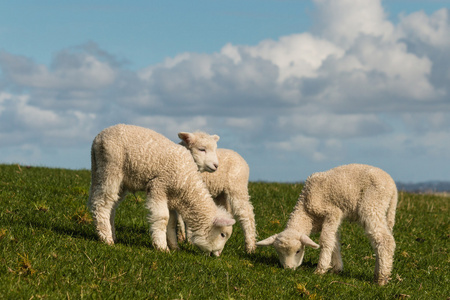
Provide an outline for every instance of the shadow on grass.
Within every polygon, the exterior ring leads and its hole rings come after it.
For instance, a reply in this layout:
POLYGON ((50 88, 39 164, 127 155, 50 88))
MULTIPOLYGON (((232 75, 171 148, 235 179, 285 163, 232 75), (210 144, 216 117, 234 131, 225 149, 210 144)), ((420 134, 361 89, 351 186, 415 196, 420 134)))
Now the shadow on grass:
POLYGON ((23 218, 15 223, 21 223, 29 227, 49 230, 53 232, 58 235, 62 235, 77 238, 81 238, 87 240, 97 240, 97 237, 93 229, 87 224, 73 224, 65 222, 52 222, 47 220, 43 221, 42 219, 38 218, 23 218))
POLYGON ((151 238, 148 227, 144 226, 144 227, 122 225, 116 226, 116 244, 121 244, 126 246, 135 247, 143 247, 147 248, 154 249, 153 244, 152 246, 151 238))

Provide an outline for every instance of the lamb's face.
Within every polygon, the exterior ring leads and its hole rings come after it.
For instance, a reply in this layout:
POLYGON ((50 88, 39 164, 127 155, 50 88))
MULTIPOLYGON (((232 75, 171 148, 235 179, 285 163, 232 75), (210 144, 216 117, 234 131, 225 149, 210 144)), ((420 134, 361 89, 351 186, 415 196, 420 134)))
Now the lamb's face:
POLYGON ((209 254, 213 253, 212 254, 219 257, 227 241, 230 237, 232 233, 232 226, 236 222, 226 210, 225 208, 219 206, 217 209, 216 215, 206 233, 192 232, 192 236, 191 241, 196 245, 203 251, 209 254))
POLYGON ((190 151, 193 158, 198 167, 199 172, 212 172, 216 171, 219 165, 218 158, 216 153, 217 145, 217 141, 219 140, 219 136, 215 135, 209 135, 205 133, 201 132, 189 133, 185 132, 181 132, 177 135, 182 139, 182 144, 190 151))
POLYGON ((232 233, 232 226, 214 226, 211 231, 209 235, 209 240, 211 241, 212 249, 211 253, 212 252, 214 256, 220 256, 225 245, 232 233))
POLYGON ((304 234, 300 234, 297 230, 287 229, 279 234, 276 234, 266 239, 256 243, 257 246, 268 246, 273 245, 277 251, 280 261, 284 268, 296 269, 302 263, 305 251, 306 246, 308 246, 316 249, 319 248, 319 245, 313 242, 308 236, 304 234))
POLYGON ((289 232, 285 231, 278 235, 273 244, 278 254, 280 261, 284 268, 295 269, 302 264, 303 259, 305 251, 305 246, 300 241, 298 234, 294 235, 289 232))
POLYGON ((220 256, 226 243, 230 237, 232 233, 232 226, 213 226, 210 231, 206 237, 194 233, 191 239, 193 243, 197 246, 203 251, 209 255, 212 253, 215 256, 220 256))

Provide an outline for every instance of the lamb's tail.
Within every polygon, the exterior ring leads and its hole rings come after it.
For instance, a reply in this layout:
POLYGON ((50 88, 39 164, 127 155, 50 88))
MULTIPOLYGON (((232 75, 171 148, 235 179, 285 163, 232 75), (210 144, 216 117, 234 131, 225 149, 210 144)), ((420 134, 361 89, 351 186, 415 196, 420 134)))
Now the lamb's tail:
POLYGON ((396 187, 394 185, 394 192, 392 193, 387 212, 387 224, 391 232, 393 232, 393 229, 395 222, 396 209, 398 200, 398 192, 396 187))

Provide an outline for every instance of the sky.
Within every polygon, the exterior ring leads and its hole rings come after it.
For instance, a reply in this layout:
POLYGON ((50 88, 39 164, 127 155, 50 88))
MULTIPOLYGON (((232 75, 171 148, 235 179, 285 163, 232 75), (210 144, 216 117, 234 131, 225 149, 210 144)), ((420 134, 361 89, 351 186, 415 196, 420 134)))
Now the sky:
POLYGON ((217 146, 237 151, 250 165, 250 181, 300 182, 311 174, 349 163, 363 163, 383 168, 397 181, 412 182, 450 179, 450 0, 315 0, 143 1, 1 1, 0 6, 0 163, 90 170, 90 148, 93 138, 104 128, 121 122, 151 128, 178 143, 177 132, 201 130, 221 136, 217 146))

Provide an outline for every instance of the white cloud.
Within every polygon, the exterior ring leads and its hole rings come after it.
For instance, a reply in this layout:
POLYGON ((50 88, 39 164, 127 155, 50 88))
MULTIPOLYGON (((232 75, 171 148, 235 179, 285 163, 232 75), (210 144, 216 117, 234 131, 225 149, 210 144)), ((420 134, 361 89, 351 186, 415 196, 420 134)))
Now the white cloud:
POLYGON ((299 34, 281 37, 278 41, 270 40, 266 40, 253 47, 240 47, 243 53, 249 54, 253 57, 258 57, 271 62, 279 68, 279 82, 283 82, 291 77, 295 77, 299 78, 306 77, 317 77, 317 71, 321 66, 324 60, 330 56, 342 57, 344 51, 340 48, 326 40, 317 38, 307 33, 299 34))
POLYGON ((45 66, 36 64, 32 61, 24 57, 16 56, 4 52, 0 53, 0 59, 2 67, 5 73, 9 75, 11 80, 16 84, 20 86, 26 86, 32 88, 57 89, 83 89, 97 89, 102 88, 112 83, 115 78, 114 70, 106 63, 98 60, 94 57, 88 54, 75 55, 62 51, 54 60, 53 68, 51 70, 45 66))
POLYGON ((380 0, 342 0, 338 1, 332 0, 314 0, 318 8, 316 15, 316 30, 320 35, 336 44, 346 48, 350 46, 360 35, 367 35, 376 37, 380 37, 384 40, 390 39, 394 29, 393 25, 388 21, 380 0))
POLYGON ((398 38, 413 39, 440 49, 448 49, 450 46, 449 10, 444 8, 437 11, 430 16, 426 15, 423 11, 416 12, 406 16, 406 15, 401 16, 401 21, 397 29, 398 38))

